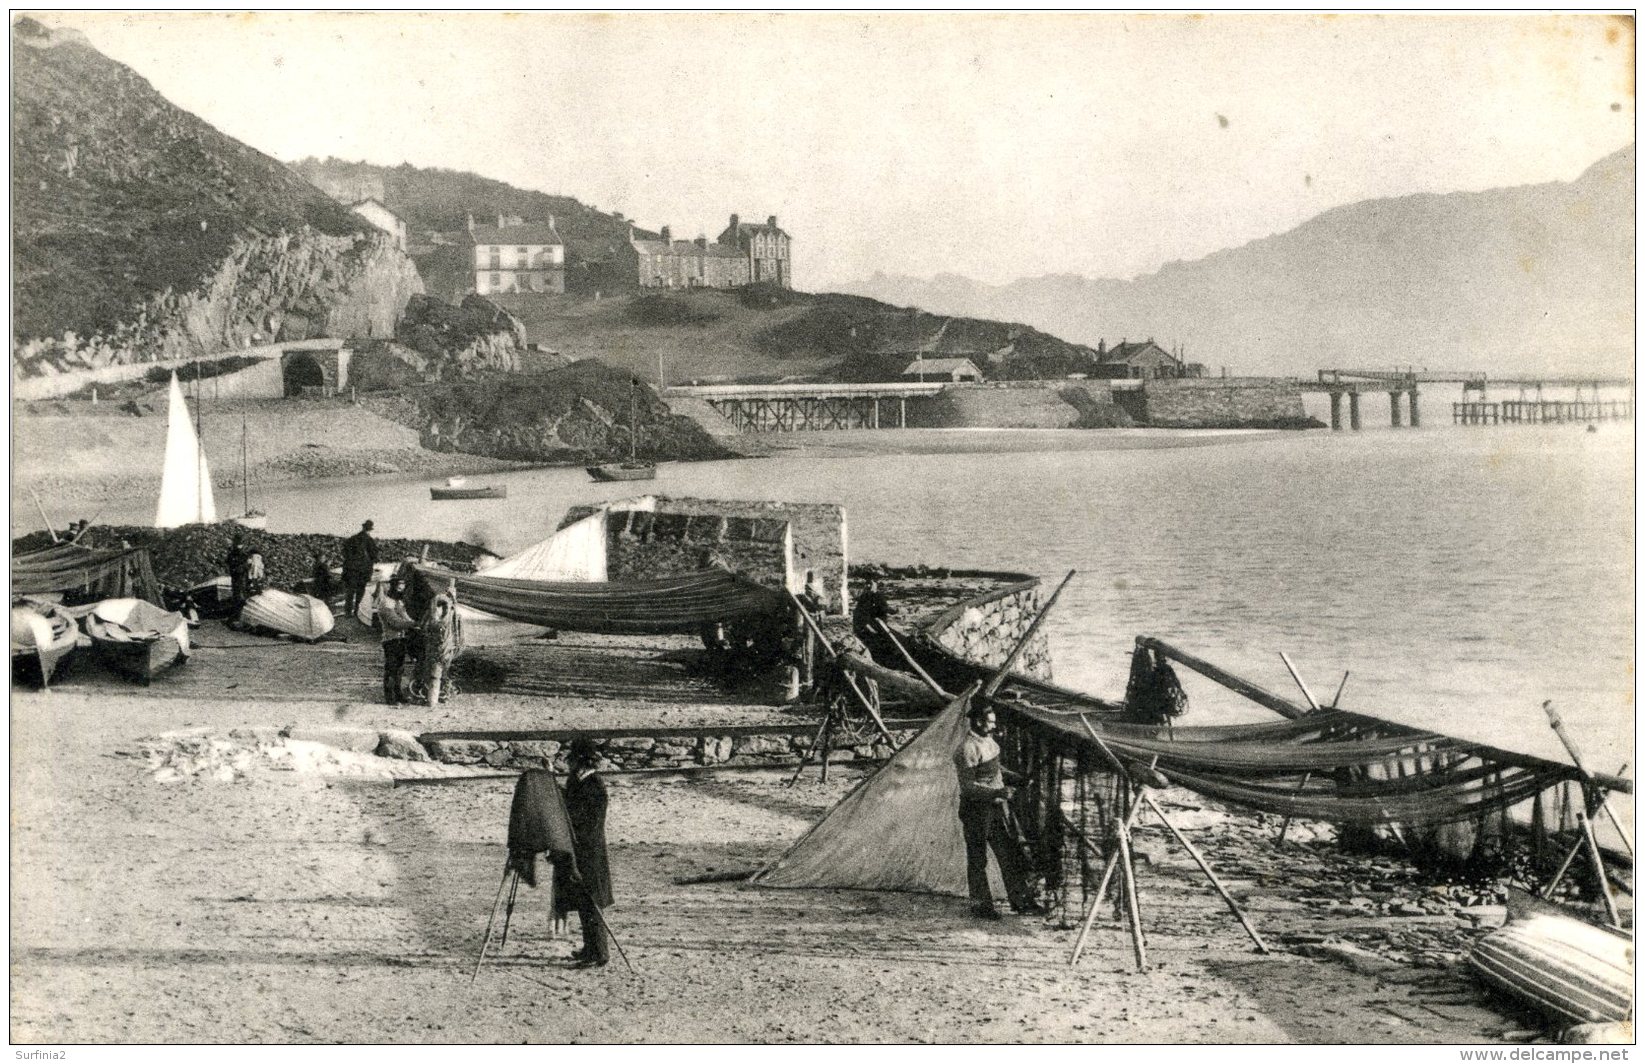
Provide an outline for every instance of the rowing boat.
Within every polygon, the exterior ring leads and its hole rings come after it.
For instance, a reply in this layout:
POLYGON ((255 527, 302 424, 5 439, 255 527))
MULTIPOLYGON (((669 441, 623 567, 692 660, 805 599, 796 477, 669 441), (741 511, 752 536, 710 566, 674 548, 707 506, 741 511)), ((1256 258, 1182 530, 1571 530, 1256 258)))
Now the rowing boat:
POLYGON ((62 662, 76 646, 80 633, 74 619, 55 604, 31 600, 12 607, 10 629, 11 660, 13 677, 45 689, 62 662))
POLYGON ((492 499, 502 499, 507 497, 507 485, 472 486, 448 486, 442 487, 430 487, 431 500, 438 501, 492 499))
POLYGON ((1509 891, 1507 924, 1479 941, 1469 955, 1469 964, 1484 982, 1569 1025, 1618 1022, 1630 1019, 1634 979, 1633 948, 1628 935, 1580 920, 1521 891, 1509 891))
POLYGON ((622 462, 587 467, 587 471, 594 481, 604 482, 650 480, 656 478, 656 464, 648 462, 622 462))
POLYGON ((186 662, 191 650, 187 621, 181 614, 169 612, 140 599, 123 598, 100 601, 86 616, 86 630, 92 642, 94 656, 113 672, 130 677, 145 685, 166 668, 186 662))
POLYGON ((294 594, 274 589, 268 589, 248 599, 240 613, 240 622, 248 626, 267 629, 310 642, 317 640, 332 630, 335 622, 329 607, 319 599, 310 595, 294 594))

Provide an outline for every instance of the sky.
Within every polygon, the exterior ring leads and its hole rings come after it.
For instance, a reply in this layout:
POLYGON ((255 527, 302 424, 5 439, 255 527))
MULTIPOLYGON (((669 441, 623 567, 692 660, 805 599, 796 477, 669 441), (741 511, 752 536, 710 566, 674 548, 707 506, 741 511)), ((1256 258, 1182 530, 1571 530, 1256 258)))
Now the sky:
POLYGON ((1634 139, 1632 21, 1601 15, 551 14, 81 13, 39 16, 80 29, 104 53, 132 67, 171 100, 232 136, 287 162, 311 155, 458 169, 561 195, 682 235, 717 234, 730 214, 778 220, 793 236, 797 286, 818 290, 883 272, 923 276, 951 272, 994 283, 1053 273, 1126 278, 1289 229, 1331 207, 1369 198, 1567 180, 1634 139))

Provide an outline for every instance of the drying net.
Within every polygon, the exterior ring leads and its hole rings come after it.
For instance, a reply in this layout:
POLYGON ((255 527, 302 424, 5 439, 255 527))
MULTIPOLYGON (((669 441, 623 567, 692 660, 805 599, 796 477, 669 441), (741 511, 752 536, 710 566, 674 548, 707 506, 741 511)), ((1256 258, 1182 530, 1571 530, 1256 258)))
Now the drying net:
POLYGON ((785 604, 781 591, 767 588, 722 569, 654 579, 622 582, 542 581, 459 574, 430 567, 419 567, 419 572, 439 586, 455 583, 457 599, 462 605, 517 622, 562 630, 607 634, 649 634, 696 633, 703 625, 754 615, 779 613, 785 604))
POLYGON ((139 548, 120 550, 95 549, 72 543, 58 543, 39 551, 16 556, 12 559, 11 586, 13 595, 63 594, 70 605, 115 598, 140 598, 157 605, 162 603, 160 587, 155 577, 147 550, 139 548))

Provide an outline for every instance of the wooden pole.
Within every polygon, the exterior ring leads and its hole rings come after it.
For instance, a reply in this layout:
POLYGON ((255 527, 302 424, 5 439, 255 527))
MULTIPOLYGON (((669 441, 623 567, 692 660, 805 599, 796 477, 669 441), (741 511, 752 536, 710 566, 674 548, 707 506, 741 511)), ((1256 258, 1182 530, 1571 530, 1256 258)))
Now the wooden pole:
MULTIPOLYGON (((1077 937, 1069 962, 1070 966, 1077 965, 1089 933, 1093 926, 1099 909, 1113 875, 1118 866, 1119 857, 1117 848, 1107 856, 1103 873, 1094 892, 1090 897, 1080 931, 1077 937)), ((1141 808, 1135 803, 1118 829, 1127 832, 1141 808)), ((1096 854, 1095 847, 1082 835, 1081 840, 1096 854)))
MULTIPOLYGON (((1276 846, 1283 845, 1292 817, 1288 814, 1284 819, 1276 841, 1276 846)), ((1311 772, 1305 772, 1296 790, 1300 792, 1305 789, 1311 778, 1312 773, 1311 772)))
POLYGON ((60 542, 59 538, 51 521, 44 510, 43 506, 33 488, 28 489, 33 500, 51 538, 54 544, 60 542))
MULTIPOLYGON (((1561 715, 1550 700, 1545 700, 1542 707, 1549 719, 1552 728, 1565 747, 1573 762, 1590 786, 1595 786, 1593 775, 1587 768, 1578 746, 1568 733, 1561 715)), ((1606 813, 1631 857, 1635 853, 1631 839, 1623 832, 1619 821, 1610 806, 1607 795, 1600 791, 1600 806, 1606 813)))
POLYGON ((995 674, 984 687, 981 695, 985 698, 992 697, 1003 684, 1013 666, 1047 617, 1063 590, 1075 575, 1075 570, 1071 569, 1042 608, 1028 629, 1021 638, 995 674))
POLYGON ((506 863, 483 939, 481 949, 471 976, 471 985, 474 983, 485 958, 486 952, 490 942, 497 912, 502 902, 504 891, 509 881, 510 876, 513 871, 512 865, 506 863))
POLYGON ((1284 651, 1280 651, 1279 654, 1287 669, 1301 691, 1311 710, 1316 711, 1320 709, 1319 704, 1284 651))
POLYGON ((1172 835, 1201 869, 1256 945, 1259 952, 1266 954, 1270 952, 1242 909, 1232 897, 1201 853, 1174 825, 1150 794, 1145 791, 1140 792, 1141 801, 1147 804, 1172 835))
POLYGON ((1152 650, 1197 672, 1239 694, 1289 719, 1296 719, 1307 713, 1307 709, 1197 657, 1153 637, 1139 636, 1136 641, 1138 645, 1152 650))
POLYGON ((1608 875, 1593 829, 1591 817, 1584 812, 1578 819, 1590 856, 1609 923, 1614 927, 1620 929, 1622 925, 1615 901, 1612 894, 1608 875))
MULTIPOLYGON (((877 710, 858 687, 853 676, 842 668, 842 673, 849 689, 869 715, 879 731, 894 751, 896 747, 895 741, 877 710)), ((841 656, 829 641, 818 624, 791 590, 786 592, 788 597, 829 655, 831 660, 836 660, 841 656)))
POLYGON ((882 619, 876 619, 875 623, 891 642, 918 677, 928 685, 934 693, 945 699, 952 699, 953 695, 947 692, 920 666, 893 631, 882 619))
POLYGON ((1335 709, 1339 707, 1340 699, 1346 684, 1349 677, 1349 671, 1345 670, 1344 675, 1337 689, 1332 701, 1330 708, 1335 709))
MULTIPOLYGON (((1125 894, 1125 899, 1136 964, 1140 972, 1148 968, 1145 943, 1142 930, 1139 903, 1128 829, 1117 834, 1117 846, 1125 894)), ((1133 808, 1137 805, 1136 797, 1130 794, 1130 784, 1126 782, 1127 793, 1133 808)))

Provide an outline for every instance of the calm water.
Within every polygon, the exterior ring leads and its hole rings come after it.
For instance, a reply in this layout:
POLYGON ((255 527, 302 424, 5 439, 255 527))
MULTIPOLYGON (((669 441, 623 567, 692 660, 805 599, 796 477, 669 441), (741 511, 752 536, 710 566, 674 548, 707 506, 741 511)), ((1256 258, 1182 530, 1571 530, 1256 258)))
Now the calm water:
MULTIPOLYGON (((429 504, 425 480, 383 478, 266 490, 258 501, 276 531, 351 531, 369 516, 380 534, 465 538, 507 553, 548 535, 568 506, 655 490, 670 494, 841 502, 848 508, 852 559, 1011 569, 1055 579, 1070 568, 1080 571, 1049 622, 1058 681, 1101 694, 1121 694, 1134 635, 1155 634, 1287 695, 1296 691, 1277 654, 1286 650, 1322 702, 1350 670, 1342 706, 1546 754, 1559 750, 1539 706, 1555 699, 1599 766, 1611 771, 1631 756, 1633 733, 1633 426, 1468 428, 1433 425, 1423 431, 1200 436, 1188 447, 1108 449, 1100 434, 1055 431, 951 434, 969 453, 863 454, 886 444, 862 434, 824 434, 826 447, 762 460, 668 466, 652 485, 596 485, 579 470, 542 470, 473 478, 509 484, 507 501, 429 504)), ((1196 720, 1267 715, 1186 675, 1196 720)))

